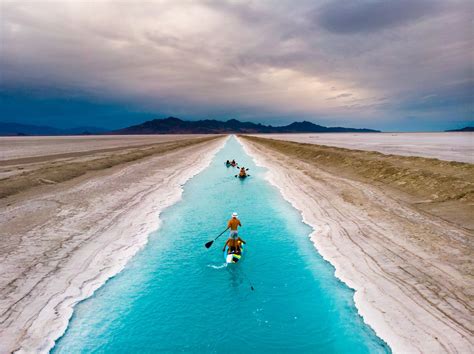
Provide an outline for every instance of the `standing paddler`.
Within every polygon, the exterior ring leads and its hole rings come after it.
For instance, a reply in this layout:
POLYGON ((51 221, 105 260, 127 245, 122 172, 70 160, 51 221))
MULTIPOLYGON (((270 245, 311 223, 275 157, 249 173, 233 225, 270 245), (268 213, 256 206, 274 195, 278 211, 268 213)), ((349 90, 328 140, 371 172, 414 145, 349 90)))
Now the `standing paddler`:
POLYGON ((210 248, 212 246, 213 242, 217 240, 220 237, 230 228, 230 232, 229 239, 237 240, 238 236, 238 229, 239 225, 241 227, 242 225, 240 221, 236 212, 232 212, 232 218, 228 221, 227 228, 218 235, 215 239, 208 242, 205 245, 206 248, 210 248))
POLYGON ((229 238, 226 242, 224 246, 224 251, 226 246, 229 246, 229 251, 232 253, 236 253, 240 254, 240 243, 244 243, 246 242, 239 238, 238 233, 238 227, 242 227, 242 225, 239 219, 238 218, 238 214, 234 211, 231 218, 228 222, 228 226, 226 230, 230 229, 230 233, 229 238))
POLYGON ((239 219, 238 218, 238 214, 235 212, 232 213, 232 218, 228 221, 228 225, 226 230, 230 229, 230 238, 236 239, 238 236, 238 228, 239 226, 242 227, 242 225, 239 219))

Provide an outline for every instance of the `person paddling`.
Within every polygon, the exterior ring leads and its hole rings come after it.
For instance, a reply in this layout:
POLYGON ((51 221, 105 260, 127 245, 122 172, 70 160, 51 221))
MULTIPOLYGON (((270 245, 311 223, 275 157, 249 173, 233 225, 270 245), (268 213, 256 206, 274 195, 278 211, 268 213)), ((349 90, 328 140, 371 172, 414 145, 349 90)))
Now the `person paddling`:
POLYGON ((240 178, 246 177, 247 176, 246 171, 244 167, 243 166, 240 170, 239 175, 240 178))
POLYGON ((241 254, 241 249, 240 245, 242 244, 246 244, 246 242, 238 236, 235 238, 230 237, 226 242, 223 248, 223 253, 225 250, 226 246, 228 246, 228 254, 233 254, 231 253, 237 254, 241 254))
POLYGON ((242 227, 242 225, 239 219, 238 218, 238 214, 235 212, 232 213, 232 218, 228 221, 228 225, 226 230, 230 229, 230 238, 236 239, 238 236, 238 228, 239 226, 242 227))

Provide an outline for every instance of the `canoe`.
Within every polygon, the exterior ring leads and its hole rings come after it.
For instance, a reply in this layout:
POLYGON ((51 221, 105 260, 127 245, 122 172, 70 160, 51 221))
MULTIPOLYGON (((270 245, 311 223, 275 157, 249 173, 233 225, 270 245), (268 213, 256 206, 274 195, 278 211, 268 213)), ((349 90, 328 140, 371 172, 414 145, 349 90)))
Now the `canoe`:
POLYGON ((224 258, 226 263, 236 263, 240 261, 243 255, 244 251, 244 247, 245 245, 241 243, 240 245, 241 251, 241 253, 239 254, 228 254, 228 247, 227 245, 224 251, 224 258))

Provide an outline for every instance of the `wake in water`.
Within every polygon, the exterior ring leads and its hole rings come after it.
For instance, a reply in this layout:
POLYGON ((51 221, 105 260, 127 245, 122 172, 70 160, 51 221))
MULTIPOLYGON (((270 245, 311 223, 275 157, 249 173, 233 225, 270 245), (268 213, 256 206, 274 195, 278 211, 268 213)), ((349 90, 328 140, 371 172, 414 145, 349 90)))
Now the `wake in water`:
POLYGON ((227 267, 227 263, 224 263, 218 266, 214 265, 210 265, 210 264, 206 266, 214 269, 220 269, 225 268, 227 267))

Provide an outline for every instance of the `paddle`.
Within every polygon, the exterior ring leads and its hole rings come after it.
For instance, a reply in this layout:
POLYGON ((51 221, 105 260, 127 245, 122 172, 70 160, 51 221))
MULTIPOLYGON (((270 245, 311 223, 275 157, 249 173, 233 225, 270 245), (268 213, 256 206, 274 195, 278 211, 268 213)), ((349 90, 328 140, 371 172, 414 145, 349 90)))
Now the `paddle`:
POLYGON ((242 271, 242 273, 244 276, 244 277, 248 282, 252 291, 253 291, 255 290, 250 280, 247 276, 245 272, 242 271))
POLYGON ((215 241, 223 234, 228 230, 228 228, 226 229, 222 232, 213 240, 206 243, 205 246, 206 248, 210 248, 212 245, 214 241, 215 241))

